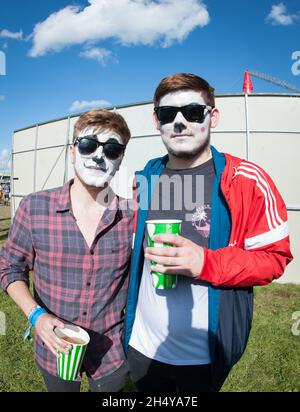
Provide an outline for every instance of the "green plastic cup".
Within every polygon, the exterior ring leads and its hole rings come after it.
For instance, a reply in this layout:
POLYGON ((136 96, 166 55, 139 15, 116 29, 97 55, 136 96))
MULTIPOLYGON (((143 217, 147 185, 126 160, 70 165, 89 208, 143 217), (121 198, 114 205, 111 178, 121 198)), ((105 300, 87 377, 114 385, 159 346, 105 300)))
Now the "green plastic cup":
MULTIPOLYGON (((147 238, 149 247, 154 247, 171 246, 170 244, 164 243, 155 243, 152 239, 154 235, 162 234, 171 234, 180 235, 181 229, 182 220, 146 220, 147 228, 147 238)), ((176 287, 177 283, 177 275, 169 275, 158 273, 160 272, 152 271, 151 272, 153 286, 157 289, 172 289, 176 287)), ((154 267, 156 264, 155 262, 151 262, 154 267)))
POLYGON ((77 326, 73 325, 65 325, 65 328, 55 328, 55 333, 59 338, 64 340, 73 346, 72 347, 67 354, 59 352, 60 356, 57 360, 57 373, 60 378, 67 381, 75 381, 77 378, 82 365, 87 346, 90 340, 88 333, 83 329, 77 326))

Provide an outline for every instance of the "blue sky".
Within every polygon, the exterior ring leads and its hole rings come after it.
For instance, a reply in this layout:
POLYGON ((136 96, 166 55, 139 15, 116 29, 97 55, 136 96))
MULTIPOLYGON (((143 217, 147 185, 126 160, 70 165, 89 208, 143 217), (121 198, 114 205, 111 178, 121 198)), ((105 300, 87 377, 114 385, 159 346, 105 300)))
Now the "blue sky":
MULTIPOLYGON (((292 72, 292 66, 300 60, 300 0, 277 1, 273 0, 183 0, 34 0, 0 0, 0 171, 6 168, 11 150, 11 135, 14 130, 41 122, 87 110, 92 106, 119 105, 151 100, 156 86, 163 77, 178 72, 191 72, 206 78, 218 93, 237 93, 242 91, 244 69, 248 68, 266 73, 300 87, 300 63, 296 66, 299 70, 292 72), (6 75, 3 75, 3 53, 6 58, 6 75), (298 51, 297 60, 292 60, 292 54, 298 51)), ((254 92, 286 92, 286 90, 261 80, 253 79, 254 92)))

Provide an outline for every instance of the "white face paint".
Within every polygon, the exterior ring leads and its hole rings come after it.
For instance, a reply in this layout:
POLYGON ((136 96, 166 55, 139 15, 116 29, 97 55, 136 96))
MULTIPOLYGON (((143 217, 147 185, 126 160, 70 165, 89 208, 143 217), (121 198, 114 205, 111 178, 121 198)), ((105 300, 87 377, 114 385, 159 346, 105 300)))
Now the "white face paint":
MULTIPOLYGON (((158 126, 164 143, 169 153, 177 157, 186 158, 191 158, 202 152, 209 145, 210 139, 210 114, 205 110, 206 115, 203 123, 191 122, 187 121, 181 112, 178 112, 173 122, 158 126)), ((161 98, 159 106, 172 106, 179 107, 194 103, 204 105, 206 104, 200 92, 198 92, 191 90, 181 90, 169 93, 161 98)))
MULTIPOLYGON (((123 154, 116 160, 107 159, 103 152, 103 147, 99 146, 95 152, 89 155, 82 155, 78 149, 78 145, 75 145, 75 160, 74 167, 76 173, 79 177, 86 185, 96 187, 103 187, 112 179, 119 167, 123 158, 123 154), (95 159, 99 159, 97 164, 95 159)), ((91 127, 82 131, 78 136, 78 138, 90 135, 97 135, 98 141, 104 143, 111 139, 116 140, 119 144, 124 144, 120 136, 112 131, 106 130, 96 132, 91 127)))

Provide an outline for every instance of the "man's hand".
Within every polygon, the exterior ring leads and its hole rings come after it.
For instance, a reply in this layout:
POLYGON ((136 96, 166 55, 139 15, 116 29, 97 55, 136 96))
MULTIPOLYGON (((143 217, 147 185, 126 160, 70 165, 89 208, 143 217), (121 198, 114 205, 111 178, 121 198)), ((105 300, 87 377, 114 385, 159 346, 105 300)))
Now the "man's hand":
POLYGON ((204 253, 203 248, 191 241, 181 236, 169 234, 161 234, 159 235, 153 236, 152 240, 156 243, 167 243, 173 245, 169 247, 160 247, 146 248, 145 258, 158 264, 154 266, 151 266, 151 270, 168 275, 173 274, 181 275, 192 278, 197 277, 200 273, 202 269, 204 260, 204 253))
POLYGON ((47 314, 42 314, 37 320, 35 326, 35 331, 50 350, 56 357, 60 357, 58 352, 63 352, 68 354, 71 345, 61 339, 58 338, 54 332, 55 327, 64 328, 64 323, 57 318, 51 315, 47 314))

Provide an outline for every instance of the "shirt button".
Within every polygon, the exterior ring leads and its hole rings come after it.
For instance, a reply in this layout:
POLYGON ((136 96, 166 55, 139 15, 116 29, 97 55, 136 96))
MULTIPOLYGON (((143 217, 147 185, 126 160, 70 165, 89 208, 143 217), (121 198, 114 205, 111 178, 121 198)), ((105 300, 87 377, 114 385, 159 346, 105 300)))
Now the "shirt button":
POLYGON ((87 312, 83 312, 83 316, 86 316, 87 314, 87 312))
POLYGON ((89 282, 87 282, 86 286, 89 287, 91 286, 91 283, 89 282))
POLYGON ((90 253, 92 255, 94 255, 94 250, 91 250, 90 253))

